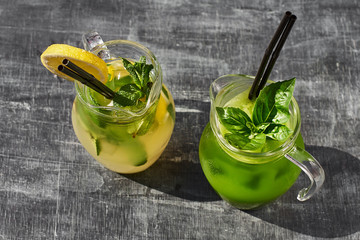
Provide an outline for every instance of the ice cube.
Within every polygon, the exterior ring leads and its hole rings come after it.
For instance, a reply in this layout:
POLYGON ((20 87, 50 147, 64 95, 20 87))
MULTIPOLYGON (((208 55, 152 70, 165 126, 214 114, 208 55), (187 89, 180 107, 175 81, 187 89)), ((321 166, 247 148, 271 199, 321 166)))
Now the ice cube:
POLYGON ((101 37, 96 31, 92 31, 92 32, 87 33, 82 36, 82 39, 84 47, 85 50, 93 52, 98 51, 97 55, 98 56, 104 60, 109 59, 110 59, 110 53, 107 47, 104 45, 101 46, 101 50, 99 51, 98 52, 100 45, 104 43, 104 42, 101 37))

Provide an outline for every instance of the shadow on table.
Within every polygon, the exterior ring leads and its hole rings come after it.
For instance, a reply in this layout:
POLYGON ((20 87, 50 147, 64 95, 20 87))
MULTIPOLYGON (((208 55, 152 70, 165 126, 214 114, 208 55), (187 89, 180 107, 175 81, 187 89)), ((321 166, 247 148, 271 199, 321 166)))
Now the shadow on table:
POLYGON ((195 201, 211 201, 222 200, 211 187, 203 173, 200 163, 195 163, 188 161, 183 161, 175 162, 166 160, 168 155, 170 155, 171 149, 167 149, 156 163, 148 169, 146 171, 129 175, 124 175, 125 177, 149 187, 168 194, 185 199, 195 201))
MULTIPOLYGON (((257 210, 250 211, 246 211, 248 214, 268 222, 293 231, 312 236, 325 238, 346 236, 360 231, 360 160, 349 154, 336 149, 324 147, 308 146, 305 148, 320 162, 324 169, 326 176, 324 184, 320 191, 309 200, 304 202, 300 202, 296 200, 297 192, 304 187, 309 185, 309 181, 303 172, 297 181, 291 189, 276 201, 257 210)), ((156 190, 182 198, 195 201, 217 201, 221 199, 211 187, 207 181, 202 171, 200 163, 194 163, 182 160, 178 162, 170 161, 165 160, 173 154, 171 149, 166 149, 162 158, 151 167, 145 171, 137 174, 125 175, 126 177, 156 190)))
POLYGON ((263 220, 290 230, 316 237, 339 237, 349 235, 354 233, 360 231, 360 160, 349 154, 332 148, 311 146, 307 146, 307 150, 320 162, 324 169, 326 178, 322 189, 309 200, 304 202, 296 201, 297 191, 309 184, 309 180, 302 173, 295 185, 284 195, 275 202, 260 209, 252 211, 247 211, 247 213, 263 220))
POLYGON ((209 102, 185 100, 176 101, 176 105, 191 106, 196 109, 202 110, 204 114, 188 112, 184 113, 180 112, 176 112, 176 122, 173 135, 168 145, 159 160, 152 166, 143 172, 123 176, 159 191, 178 197, 189 200, 198 201, 215 201, 221 199, 211 187, 202 171, 198 156, 198 142, 201 136, 203 128, 202 124, 207 122, 209 114, 208 111, 210 108, 209 102), (186 125, 186 129, 182 128, 186 125))

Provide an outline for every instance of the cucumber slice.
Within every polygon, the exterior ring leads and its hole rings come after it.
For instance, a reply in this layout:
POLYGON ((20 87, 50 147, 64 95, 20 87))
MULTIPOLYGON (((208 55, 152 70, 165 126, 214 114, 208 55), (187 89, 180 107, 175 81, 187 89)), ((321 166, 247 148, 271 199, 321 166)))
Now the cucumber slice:
POLYGON ((131 132, 130 134, 127 128, 121 128, 115 125, 109 124, 103 133, 100 146, 102 151, 107 151, 107 148, 112 149, 117 148, 116 152, 119 156, 119 159, 127 159, 130 164, 134 166, 141 166, 147 162, 147 153, 143 144, 136 136, 134 137, 131 132), (112 146, 108 146, 109 143, 112 146))
POLYGON ((126 148, 126 149, 129 154, 129 160, 130 160, 132 165, 135 166, 141 166, 147 163, 147 154, 143 145, 140 141, 134 139, 134 141, 127 141, 122 147, 126 148))

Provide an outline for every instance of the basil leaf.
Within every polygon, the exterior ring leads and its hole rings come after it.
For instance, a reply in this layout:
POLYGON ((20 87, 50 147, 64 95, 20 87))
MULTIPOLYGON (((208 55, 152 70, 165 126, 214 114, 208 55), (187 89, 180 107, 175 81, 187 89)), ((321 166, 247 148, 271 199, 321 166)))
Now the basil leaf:
POLYGON ((268 127, 270 124, 271 123, 262 123, 256 126, 256 127, 258 131, 257 132, 261 133, 265 131, 268 127))
POLYGON ((263 123, 259 125, 255 126, 256 125, 252 122, 249 122, 246 124, 249 129, 250 129, 252 133, 261 133, 265 131, 266 129, 270 124, 271 123, 263 123))
POLYGON ((224 107, 226 108, 217 107, 216 110, 220 121, 225 128, 230 132, 224 135, 225 139, 233 146, 239 149, 246 150, 256 150, 260 149, 265 145, 267 136, 268 137, 275 140, 282 141, 286 140, 293 131, 283 124, 287 122, 290 116, 289 107, 293 92, 295 83, 295 78, 281 82, 273 83, 265 87, 260 93, 259 97, 256 99, 252 115, 252 119, 243 111, 241 109, 233 107, 224 107))
POLYGON ((271 124, 265 131, 266 136, 271 138, 275 140, 282 141, 286 140, 292 133, 293 131, 286 126, 285 125, 277 124, 271 124))
POLYGON ((260 94, 256 100, 252 116, 252 119, 255 125, 258 125, 262 123, 269 122, 279 124, 286 123, 290 116, 289 110, 288 110, 295 84, 295 78, 294 78, 280 82, 273 83, 265 87, 260 93, 260 94))
POLYGON ((251 122, 250 118, 245 112, 238 108, 230 107, 220 108, 222 107, 216 107, 216 110, 220 121, 227 130, 233 133, 243 134, 244 133, 250 133, 251 131, 247 125, 247 123, 251 122))
POLYGON ((266 139, 266 135, 263 133, 256 134, 252 135, 248 135, 228 133, 229 134, 225 134, 225 139, 233 146, 239 149, 246 150, 255 150, 259 149, 264 146, 266 139))

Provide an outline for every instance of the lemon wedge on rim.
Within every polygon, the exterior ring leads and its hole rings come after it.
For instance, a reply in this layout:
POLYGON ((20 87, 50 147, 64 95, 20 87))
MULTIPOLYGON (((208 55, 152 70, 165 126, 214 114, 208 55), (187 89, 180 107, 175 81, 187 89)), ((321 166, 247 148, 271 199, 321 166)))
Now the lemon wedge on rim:
POLYGON ((88 51, 75 47, 65 44, 53 44, 48 47, 41 55, 41 61, 44 66, 51 72, 66 80, 73 81, 74 79, 59 71, 57 66, 61 65, 63 60, 67 59, 73 63, 87 72, 91 74, 97 79, 103 83, 106 83, 108 76, 108 70, 105 61, 88 51))

